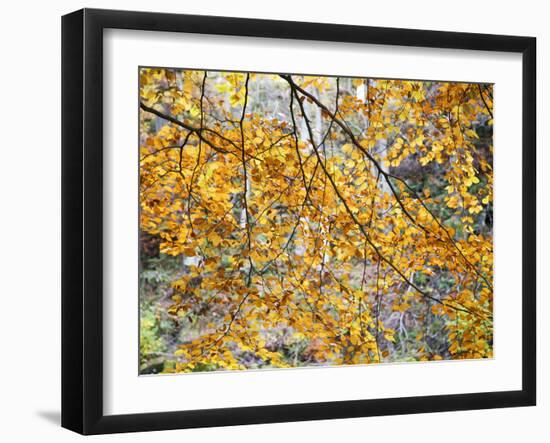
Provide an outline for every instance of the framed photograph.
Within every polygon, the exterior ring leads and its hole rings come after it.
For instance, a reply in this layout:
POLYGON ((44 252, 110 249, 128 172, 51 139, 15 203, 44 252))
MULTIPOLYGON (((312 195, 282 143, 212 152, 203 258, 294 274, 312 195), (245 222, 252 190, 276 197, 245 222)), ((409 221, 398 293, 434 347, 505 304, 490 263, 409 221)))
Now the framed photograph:
POLYGON ((83 9, 62 19, 62 426, 83 434, 92 434, 522 406, 536 404, 535 269, 536 255, 535 38, 233 18, 83 9))

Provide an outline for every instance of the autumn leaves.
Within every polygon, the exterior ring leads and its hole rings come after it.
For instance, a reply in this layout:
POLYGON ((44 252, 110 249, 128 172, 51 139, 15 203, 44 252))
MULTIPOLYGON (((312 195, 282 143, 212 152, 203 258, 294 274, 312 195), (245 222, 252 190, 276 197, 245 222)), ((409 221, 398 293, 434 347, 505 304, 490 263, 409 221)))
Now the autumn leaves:
POLYGON ((178 332, 188 338, 175 345, 174 356, 164 367, 169 372, 266 367, 288 367, 316 364, 359 364, 408 359, 479 358, 492 356, 492 226, 484 225, 485 213, 492 211, 492 107, 491 88, 467 84, 157 69, 141 70, 140 181, 141 229, 161 239, 161 253, 184 260, 171 285, 174 292, 170 313, 176 319, 195 315, 197 321, 178 332))

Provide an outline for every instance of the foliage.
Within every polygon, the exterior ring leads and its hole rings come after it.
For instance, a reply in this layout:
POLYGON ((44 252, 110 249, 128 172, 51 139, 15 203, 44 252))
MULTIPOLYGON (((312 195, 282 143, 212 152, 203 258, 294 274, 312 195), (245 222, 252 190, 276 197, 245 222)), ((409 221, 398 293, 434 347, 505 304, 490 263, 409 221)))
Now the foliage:
MULTIPOLYGON (((143 68, 140 72, 140 178, 141 232, 157 242, 153 257, 174 257, 168 285, 155 285, 157 299, 167 294, 170 302, 158 308, 178 323, 176 338, 163 372, 334 364, 363 364, 387 361, 492 358, 493 249, 492 228, 492 85, 420 81, 304 76, 143 68)), ((162 336, 150 315, 142 316, 142 355, 156 346, 166 350, 152 335, 162 336)), ((141 261, 150 264, 155 260, 145 253, 141 261)))

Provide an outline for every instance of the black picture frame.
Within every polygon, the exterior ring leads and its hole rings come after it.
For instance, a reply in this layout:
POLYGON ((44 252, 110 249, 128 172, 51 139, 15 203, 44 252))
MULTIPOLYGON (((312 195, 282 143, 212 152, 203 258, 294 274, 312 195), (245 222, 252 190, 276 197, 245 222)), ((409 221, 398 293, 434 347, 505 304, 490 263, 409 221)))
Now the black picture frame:
POLYGON ((536 38, 524 37, 294 22, 156 13, 83 9, 64 16, 62 20, 62 426, 83 434, 95 434, 294 421, 525 406, 536 405, 536 125, 536 38), (522 82, 522 181, 523 185, 522 230, 522 390, 510 391, 313 403, 117 415, 103 415, 103 300, 102 296, 103 272, 103 110, 103 30, 108 28, 309 40, 505 52, 522 54, 523 77, 522 82))

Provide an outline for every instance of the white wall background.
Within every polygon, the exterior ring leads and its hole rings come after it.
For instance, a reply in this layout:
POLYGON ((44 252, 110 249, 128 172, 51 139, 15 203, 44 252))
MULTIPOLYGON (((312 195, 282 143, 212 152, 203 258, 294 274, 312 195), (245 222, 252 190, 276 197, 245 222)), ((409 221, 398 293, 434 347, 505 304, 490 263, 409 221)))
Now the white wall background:
MULTIPOLYGON (((19 0, 3 3, 0 45, 0 223, 2 235, 0 261, 0 439, 9 442, 53 441, 57 442, 76 441, 84 438, 59 427, 60 393, 60 15, 85 6, 91 7, 250 17, 473 32, 531 35, 538 38, 539 255, 539 276, 550 266, 549 237, 541 227, 550 220, 549 207, 542 204, 550 194, 549 181, 542 178, 543 172, 550 173, 550 156, 543 154, 544 123, 550 116, 543 113, 543 106, 550 104, 549 88, 543 88, 543 75, 549 71, 550 34, 544 2, 530 0, 492 3, 466 0, 450 3, 422 0, 367 3, 350 0, 331 1, 319 0, 302 1, 284 0, 270 2, 235 0, 215 0, 188 2, 156 3, 149 0, 65 1, 34 2, 19 0)), ((362 440, 422 442, 507 441, 543 441, 550 436, 550 384, 546 377, 550 370, 550 327, 544 321, 550 282, 539 277, 539 385, 537 407, 298 423, 163 432, 94 437, 94 441, 154 442, 164 439, 209 442, 265 442, 296 441, 329 442, 355 439, 362 440)))

